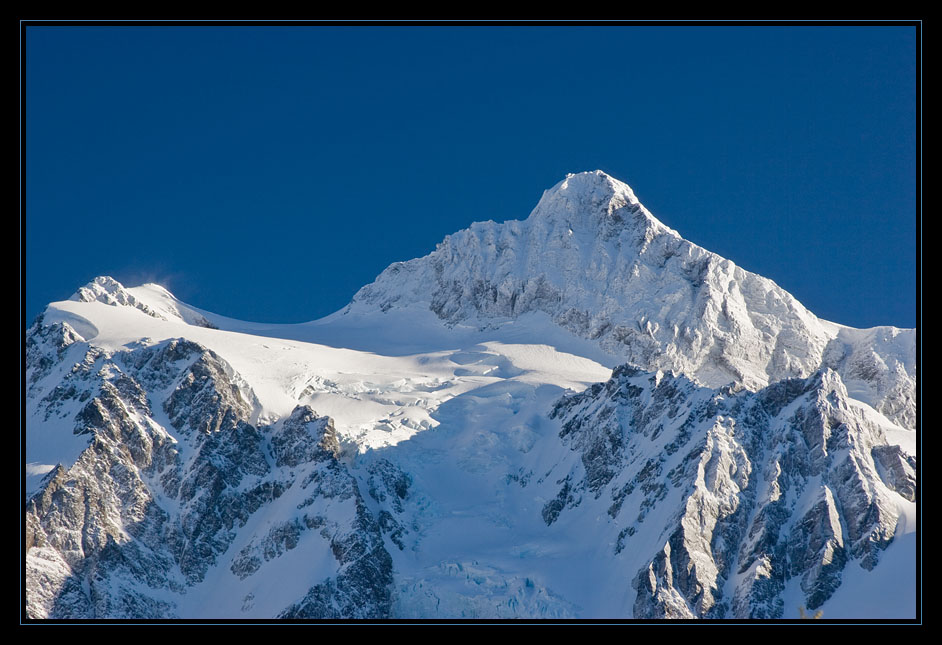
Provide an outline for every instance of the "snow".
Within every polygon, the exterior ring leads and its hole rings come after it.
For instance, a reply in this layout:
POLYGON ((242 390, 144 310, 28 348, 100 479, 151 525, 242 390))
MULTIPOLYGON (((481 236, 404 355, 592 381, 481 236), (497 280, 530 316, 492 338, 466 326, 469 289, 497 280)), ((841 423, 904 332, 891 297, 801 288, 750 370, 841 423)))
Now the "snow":
MULTIPOLYGON (((403 554, 393 547, 397 571, 404 581, 439 581, 454 577, 443 564, 459 552, 472 552, 487 581, 488 596, 497 587, 508 589, 501 615, 532 609, 554 617, 625 612, 625 605, 596 598, 581 610, 553 589, 597 589, 600 577, 611 576, 605 558, 572 558, 573 548, 591 553, 598 548, 592 535, 564 533, 538 551, 523 549, 508 554, 506 544, 539 544, 546 527, 539 514, 540 507, 522 487, 507 482, 507 475, 517 470, 522 457, 559 431, 544 413, 560 395, 610 378, 611 367, 569 351, 587 347, 589 343, 558 333, 543 333, 551 324, 539 315, 498 330, 463 329, 443 331, 439 322, 427 320, 439 333, 415 335, 415 321, 406 316, 345 318, 356 322, 348 327, 331 320, 305 325, 265 326, 266 336, 189 325, 179 318, 158 319, 132 307, 118 307, 99 302, 54 302, 46 311, 46 321, 86 319, 97 331, 88 341, 111 352, 135 345, 144 336, 149 344, 183 336, 216 352, 243 378, 259 402, 258 417, 272 421, 285 416, 300 402, 332 417, 342 441, 366 457, 397 448, 396 460, 414 479, 418 490, 435 492, 418 516, 422 549, 403 554), (411 345, 392 343, 393 352, 377 353, 377 340, 398 337, 415 339, 411 345)), ((271 582, 239 581, 220 565, 203 584, 187 593, 187 606, 200 607, 198 616, 262 616, 287 598, 298 599, 317 576, 316 570, 302 580, 270 588, 271 582)), ((306 571, 326 557, 315 538, 277 559, 264 580, 280 580, 303 562, 306 571)), ((38 423, 30 425, 29 460, 40 461, 57 444, 47 435, 63 436, 71 430, 38 423)), ((475 598, 482 590, 462 583, 448 592, 451 605, 479 615, 488 614, 475 598)), ((260 513, 243 528, 220 563, 228 562, 265 521, 260 513)), ((406 615, 425 601, 400 589, 397 602, 406 615)), ((243 331, 254 325, 205 316, 215 324, 243 331)), ((157 312, 167 312, 140 288, 134 295, 157 312)))
MULTIPOLYGON (((369 318, 353 328, 340 329, 329 324, 266 326, 266 332, 290 338, 262 337, 241 332, 190 326, 181 319, 160 320, 131 307, 116 307, 98 302, 65 301, 51 304, 46 313, 46 322, 87 320, 97 331, 86 339, 109 351, 118 351, 136 343, 144 336, 152 343, 182 336, 205 346, 223 357, 244 380, 259 401, 258 418, 272 420, 287 416, 299 402, 309 404, 319 413, 333 417, 342 439, 356 443, 359 451, 395 444, 437 423, 431 413, 445 402, 463 394, 486 387, 502 381, 578 390, 610 376, 610 369, 597 362, 545 344, 510 342, 523 337, 544 339, 536 319, 536 329, 522 330, 520 325, 490 332, 473 330, 454 334, 422 335, 416 345, 408 349, 399 343, 390 355, 328 344, 342 341, 351 346, 375 348, 377 337, 414 334, 415 324, 404 316, 390 319, 369 318), (377 328, 364 324, 371 321, 382 325, 377 328), (290 339, 304 337, 308 342, 290 339)), ((35 435, 28 440, 30 460, 50 462, 43 449, 53 443, 35 435)), ((37 424, 36 431, 62 434, 61 430, 37 424)), ((232 323, 228 326, 244 330, 252 325, 232 323)), ((562 345, 569 349, 579 345, 578 339, 562 345)))
MULTIPOLYGON (((547 192, 526 221, 478 223, 448 238, 431 256, 391 266, 347 308, 317 321, 283 326, 234 320, 185 304, 155 283, 127 289, 103 278, 86 287, 90 296, 50 304, 44 323, 67 322, 85 341, 110 353, 183 336, 216 352, 243 379, 258 421, 273 424, 303 403, 332 418, 355 476, 376 459, 389 459, 413 478, 405 550, 389 546, 396 573, 395 613, 402 617, 481 617, 610 618, 631 615, 635 592, 612 556, 618 528, 609 519, 578 508, 548 527, 539 512, 568 472, 572 452, 559 441, 560 424, 546 415, 560 397, 608 379, 625 357, 595 339, 560 326, 556 313, 537 307, 521 311, 477 311, 461 303, 454 316, 442 318, 429 309, 431 261, 451 253, 448 280, 491 279, 501 298, 521 286, 511 278, 542 273, 578 311, 601 313, 603 322, 637 321, 636 337, 665 340, 647 368, 682 371, 711 386, 728 384, 733 364, 747 388, 817 369, 827 346, 841 365, 873 352, 876 363, 904 378, 915 377, 914 331, 883 327, 859 331, 819 319, 773 283, 685 241, 641 207, 630 188, 599 171, 571 175, 547 192), (699 300, 685 271, 703 261, 706 281, 724 294, 722 300, 699 300), (748 330, 745 336, 725 336, 723 361, 704 334, 710 324, 748 330), (629 211, 640 219, 633 229, 618 228, 629 211), (690 353, 678 349, 677 338, 688 338, 690 353)), ((195 618, 270 617, 330 574, 336 564, 326 542, 314 531, 306 532, 298 546, 265 564, 265 575, 238 579, 228 568, 234 557, 304 499, 297 485, 282 496, 277 506, 254 513, 201 584, 187 591, 184 608, 195 618)), ((871 574, 852 564, 840 589, 823 607, 825 618, 911 615, 914 604, 916 506, 901 499, 897 536, 871 574)), ((35 413, 28 421, 26 449, 28 489, 59 463, 72 464, 89 439, 71 432, 77 404, 46 420, 35 413)), ((862 415, 882 426, 889 441, 916 455, 915 432, 890 421, 875 409, 885 392, 869 381, 848 379, 847 387, 862 415)), ((682 492, 672 488, 617 559, 647 558, 666 544, 660 530, 677 512, 682 492)), ((796 613, 802 597, 794 579, 785 591, 786 619, 796 613)), ((42 381, 43 393, 60 380, 69 363, 42 381)), ((165 413, 154 405, 154 419, 170 432, 165 413)), ((664 464, 665 473, 684 457, 679 452, 664 464)), ((513 303, 538 288, 529 282, 513 303)))
POLYGON ((822 618, 833 619, 852 619, 864 617, 871 619, 912 619, 916 617, 916 538, 916 533, 907 533, 896 537, 883 553, 878 564, 872 572, 865 571, 855 562, 850 563, 843 573, 842 583, 832 597, 821 606, 822 618))
MULTIPOLYGON (((303 597, 309 588, 334 575, 336 562, 328 541, 316 531, 303 531, 297 546, 278 557, 266 562, 264 575, 251 575, 241 580, 230 572, 229 566, 235 556, 255 538, 264 536, 276 521, 280 520, 273 507, 264 508, 252 515, 247 524, 239 530, 238 536, 227 551, 217 559, 221 566, 214 567, 202 582, 187 592, 188 617, 200 619, 229 618, 271 618, 292 603, 303 597)), ((295 508, 307 494, 296 484, 286 493, 282 504, 295 508)), ((344 520, 334 512, 332 518, 340 521, 344 520)))
POLYGON ((54 464, 41 464, 33 462, 26 464, 26 473, 28 477, 40 475, 44 475, 56 467, 54 464))
POLYGON ((187 324, 198 326, 206 321, 201 311, 180 301, 163 286, 152 283, 147 283, 139 287, 126 289, 127 292, 134 296, 137 301, 143 303, 151 310, 169 320, 179 319, 187 324))
POLYGON ((843 572, 841 585, 823 605, 813 612, 806 609, 800 587, 800 579, 795 578, 789 581, 784 592, 784 618, 800 618, 800 607, 809 617, 821 610, 821 619, 847 619, 853 620, 866 619, 903 620, 916 618, 916 534, 911 532, 897 536, 881 555, 876 568, 868 572, 855 561, 850 562, 843 572))
MULTIPOLYGON (((222 318, 173 303, 177 311, 194 310, 220 329, 189 325, 182 317, 165 315, 161 320, 138 309, 93 302, 63 301, 48 306, 46 322, 66 321, 83 329, 86 340, 108 351, 184 336, 213 350, 228 362, 257 399, 257 418, 273 422, 288 415, 299 402, 333 418, 341 441, 362 460, 390 458, 413 478, 413 490, 420 491, 408 510, 413 522, 406 551, 392 547, 397 581, 395 608, 400 617, 492 617, 603 618, 630 614, 635 592, 611 563, 615 538, 609 518, 570 513, 548 528, 542 519, 540 488, 511 481, 511 475, 551 472, 550 482, 566 475, 553 470, 569 451, 553 439, 560 429, 545 413, 561 395, 610 378, 612 360, 590 342, 562 331, 542 313, 532 313, 497 327, 462 325, 446 328, 428 312, 348 313, 301 325, 256 325, 222 318)), ((329 572, 335 561, 317 532, 307 532, 298 547, 266 564, 266 575, 237 579, 227 565, 254 536, 263 535, 274 518, 261 511, 252 517, 202 583, 186 593, 186 604, 193 617, 268 617, 297 599, 329 572)), ((51 463, 73 459, 85 439, 72 436, 65 419, 60 423, 30 423, 27 454, 36 477, 51 463)), ((154 311, 167 315, 171 295, 150 286, 134 290, 135 297, 154 311)), ((877 570, 881 575, 897 562, 912 564, 905 535, 891 545, 877 570)), ((680 493, 674 493, 651 511, 645 526, 666 525, 680 493)), ((662 548, 664 537, 643 531, 633 538, 632 549, 642 554, 662 548)), ((828 617, 852 610, 857 597, 844 590, 823 607, 828 617)), ((889 433, 910 436, 912 432, 883 421, 889 433)), ((285 509, 297 503, 290 490, 278 506, 285 509)), ((872 578, 855 572, 849 575, 858 587, 872 578)), ((859 404, 864 414, 883 419, 870 405, 859 404)), ((915 525, 904 517, 900 527, 915 525)))
MULTIPOLYGON (((867 421, 882 426, 888 445, 898 445, 906 454, 917 455, 917 434, 915 430, 911 430, 891 422, 865 402, 856 398, 848 398, 850 405, 861 411, 867 421)), ((853 397, 855 392, 848 387, 848 394, 853 397)))

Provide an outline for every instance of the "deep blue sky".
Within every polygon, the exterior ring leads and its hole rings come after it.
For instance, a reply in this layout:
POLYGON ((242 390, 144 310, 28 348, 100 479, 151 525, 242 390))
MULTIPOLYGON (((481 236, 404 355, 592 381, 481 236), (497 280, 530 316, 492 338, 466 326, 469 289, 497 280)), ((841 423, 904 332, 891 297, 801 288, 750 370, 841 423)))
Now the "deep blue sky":
POLYGON ((569 173, 599 168, 630 184, 653 214, 691 240, 777 282, 822 318, 859 327, 916 325, 916 48, 914 27, 403 27, 29 27, 26 38, 26 320, 100 273, 128 284, 160 281, 183 300, 210 311, 247 320, 294 323, 319 318, 340 308, 391 262, 426 255, 446 235, 479 220, 524 219, 546 189, 569 173))

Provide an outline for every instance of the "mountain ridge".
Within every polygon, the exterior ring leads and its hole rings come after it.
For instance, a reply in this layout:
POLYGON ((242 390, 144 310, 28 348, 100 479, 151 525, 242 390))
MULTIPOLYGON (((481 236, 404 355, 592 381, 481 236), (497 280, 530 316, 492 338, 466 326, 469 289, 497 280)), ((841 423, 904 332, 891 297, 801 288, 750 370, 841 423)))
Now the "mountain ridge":
MULTIPOLYGON (((744 270, 725 259, 683 239, 677 232, 663 225, 637 201, 631 188, 601 171, 571 175, 546 192, 527 220, 478 223, 445 239, 432 254, 404 263, 395 263, 355 295, 346 313, 373 306, 385 312, 402 304, 423 303, 447 324, 499 325, 529 311, 542 311, 570 333, 595 341, 607 353, 649 370, 667 369, 682 372, 713 388, 733 381, 754 389, 781 378, 806 377, 821 367, 826 354, 852 353, 860 335, 818 318, 772 281, 744 270), (574 232, 572 226, 586 225, 588 232, 574 232)), ((874 346, 878 358, 870 374, 886 383, 872 390, 868 403, 910 428, 915 422, 915 356, 881 352, 874 346)))
POLYGON ((431 255, 391 266, 339 313, 295 326, 229 320, 181 302, 158 284, 128 288, 103 275, 65 301, 51 304, 26 332, 27 605, 29 617, 576 618, 783 618, 797 605, 829 611, 846 578, 872 580, 884 560, 907 560, 917 504, 915 331, 882 326, 861 331, 820 320, 773 283, 686 241, 644 209, 628 186, 598 171, 571 175, 546 192, 527 220, 477 223, 446 238, 431 255))

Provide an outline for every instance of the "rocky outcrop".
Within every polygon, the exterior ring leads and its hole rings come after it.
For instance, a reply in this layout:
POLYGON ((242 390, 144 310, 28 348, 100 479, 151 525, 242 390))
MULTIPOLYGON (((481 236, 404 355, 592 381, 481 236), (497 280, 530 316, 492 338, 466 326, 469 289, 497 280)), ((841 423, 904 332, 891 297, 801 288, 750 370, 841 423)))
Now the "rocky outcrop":
POLYGON ((356 509, 356 515, 352 525, 341 530, 336 527, 326 527, 320 532, 330 540, 330 547, 338 563, 338 574, 311 587, 302 599, 281 612, 279 618, 337 618, 372 619, 389 617, 392 600, 390 589, 393 582, 393 571, 392 560, 385 548, 380 527, 364 504, 357 489, 353 486, 353 499, 356 509))
POLYGON ((271 442, 276 465, 294 467, 300 464, 326 458, 338 459, 342 451, 333 423, 329 417, 320 417, 308 406, 298 406, 286 420, 272 433, 271 442))
POLYGON ((551 415, 562 420, 560 436, 580 460, 543 512, 555 518, 580 504, 603 508, 621 529, 614 552, 632 553, 637 545, 662 540, 646 565, 629 577, 636 594, 632 610, 636 618, 780 618, 783 612, 782 593, 788 581, 797 577, 808 608, 816 609, 836 591, 847 565, 872 569, 896 532, 899 498, 911 499, 915 460, 886 439, 885 429, 849 402, 846 390, 837 372, 825 369, 806 379, 787 379, 756 392, 706 389, 681 376, 646 373, 631 367, 616 368, 610 381, 559 401, 551 415))
POLYGON ((888 487, 898 493, 905 499, 912 502, 916 502, 917 481, 916 477, 917 461, 916 457, 906 453, 897 445, 878 445, 873 447, 872 452, 874 460, 880 471, 881 477, 888 487))
MULTIPOLYGON (((54 467, 27 502, 27 614, 33 618, 185 618, 178 602, 188 589, 202 582, 237 542, 244 543, 227 566, 235 578, 244 579, 306 540, 322 541, 333 554, 337 565, 283 614, 308 617, 388 616, 392 564, 384 546, 381 525, 362 501, 356 480, 340 460, 340 447, 331 420, 303 406, 272 426, 253 426, 254 395, 228 363, 213 352, 193 342, 179 339, 112 353, 85 346, 85 356, 43 400, 48 409, 76 409, 73 433, 88 436, 88 444, 74 464, 54 467), (263 506, 276 520, 263 535, 245 537, 239 532, 263 506), (293 486, 307 495, 302 505, 278 505, 279 498, 293 486)), ((55 349, 81 343, 62 326, 46 328, 39 321, 29 358, 38 370, 55 349)))
POLYGON ((58 365, 64 361, 66 352, 73 344, 84 340, 68 323, 58 322, 46 325, 41 314, 29 328, 26 335, 26 361, 25 365, 26 373, 27 395, 32 396, 36 395, 38 383, 49 374, 58 365))
POLYGON ((90 435, 89 444, 72 467, 57 466, 27 503, 27 613, 32 617, 115 618, 174 617, 175 607, 145 590, 181 590, 181 581, 170 566, 174 559, 166 547, 166 538, 174 532, 168 513, 159 506, 150 485, 149 477, 176 462, 176 450, 171 436, 147 422, 148 403, 135 379, 108 362, 98 373, 102 379, 97 396, 91 398, 75 418, 75 432, 90 435))

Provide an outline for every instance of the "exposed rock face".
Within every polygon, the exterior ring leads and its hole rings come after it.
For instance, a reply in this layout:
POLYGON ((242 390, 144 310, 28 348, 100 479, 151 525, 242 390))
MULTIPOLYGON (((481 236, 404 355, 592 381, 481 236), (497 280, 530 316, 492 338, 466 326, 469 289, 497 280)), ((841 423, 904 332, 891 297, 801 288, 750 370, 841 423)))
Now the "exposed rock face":
POLYGON ((366 619, 385 618, 390 616, 391 600, 390 587, 393 581, 392 559, 385 548, 380 528, 363 503, 355 484, 350 480, 351 497, 355 505, 356 517, 351 526, 341 528, 333 526, 321 530, 321 534, 330 539, 330 547, 339 564, 338 574, 310 588, 302 599, 279 614, 280 618, 345 618, 366 619))
POLYGON ((563 420, 561 436, 580 461, 544 511, 547 524, 577 505, 603 508, 622 527, 615 552, 635 545, 661 542, 648 564, 631 576, 637 594, 633 609, 635 618, 779 618, 783 614, 782 593, 788 580, 798 578, 809 609, 817 608, 833 594, 847 565, 872 569, 896 532, 899 496, 912 500, 916 459, 887 441, 885 429, 849 403, 846 390, 837 372, 825 369, 806 379, 786 379, 757 392, 703 389, 684 377, 647 373, 627 366, 616 369, 611 380, 560 401, 551 414, 563 420))
POLYGON ((110 361, 99 358, 72 371, 73 381, 98 382, 97 392, 75 417, 74 433, 89 435, 89 444, 72 467, 56 466, 27 504, 27 588, 28 610, 30 617, 149 617, 174 616, 174 606, 147 593, 153 589, 180 590, 180 577, 168 566, 172 558, 164 542, 175 533, 167 513, 155 503, 148 478, 172 467, 178 461, 174 439, 150 422, 150 407, 137 381, 110 361))
POLYGON ((336 432, 329 417, 317 417, 313 410, 306 406, 299 406, 272 435, 271 441, 273 453, 277 466, 287 466, 294 467, 306 462, 327 458, 337 459, 340 455, 341 449, 336 432))
POLYGON ((429 256, 392 265, 355 295, 350 311, 373 307, 385 310, 423 302, 446 323, 470 322, 493 327, 528 313, 541 312, 575 335, 596 341, 607 353, 642 369, 682 372, 700 384, 714 388, 733 382, 754 390, 784 378, 807 377, 822 367, 837 369, 846 380, 859 380, 869 392, 868 403, 904 427, 915 428, 915 331, 886 328, 855 330, 822 322, 772 281, 742 269, 723 258, 689 242, 654 218, 639 202, 629 187, 600 171, 571 175, 547 192, 525 221, 483 222, 449 236, 429 256), (904 336, 885 343, 884 336, 904 336))
POLYGON ((25 364, 27 389, 28 395, 35 395, 37 388, 37 383, 50 374, 53 368, 64 361, 67 350, 75 343, 84 340, 68 323, 58 322, 49 325, 45 325, 42 314, 34 322, 27 332, 26 337, 26 349, 27 359, 25 364))
POLYGON ((383 532, 388 535, 391 542, 401 550, 405 549, 404 539, 410 532, 405 504, 412 494, 412 477, 384 457, 369 463, 366 468, 366 486, 369 496, 377 506, 380 526, 383 532))
MULTIPOLYGON (((53 413, 70 402, 81 405, 74 417, 74 434, 88 436, 88 445, 73 465, 53 468, 27 502, 27 612, 32 618, 163 618, 184 616, 177 601, 225 557, 232 557, 231 572, 242 579, 302 543, 322 542, 336 564, 296 604, 283 609, 284 616, 329 617, 339 616, 380 617, 388 615, 391 565, 379 524, 363 503, 354 478, 338 459, 341 450, 330 420, 303 406, 273 426, 253 426, 254 396, 224 359, 195 343, 181 339, 110 354, 86 346, 85 358, 40 400, 53 413), (277 519, 264 536, 244 536, 239 532, 263 506, 277 519), (279 505, 275 502, 293 486, 307 496, 300 506, 279 505), (232 545, 246 543, 232 556, 232 545)), ((65 326, 44 327, 39 320, 32 330, 28 352, 35 383, 50 368, 55 355, 80 341, 65 326)))
POLYGON ((889 445, 877 445, 872 450, 874 460, 880 469, 882 477, 887 486, 898 493, 905 499, 909 501, 916 501, 916 457, 905 453, 899 446, 889 445))

